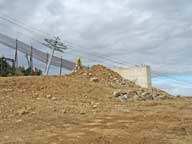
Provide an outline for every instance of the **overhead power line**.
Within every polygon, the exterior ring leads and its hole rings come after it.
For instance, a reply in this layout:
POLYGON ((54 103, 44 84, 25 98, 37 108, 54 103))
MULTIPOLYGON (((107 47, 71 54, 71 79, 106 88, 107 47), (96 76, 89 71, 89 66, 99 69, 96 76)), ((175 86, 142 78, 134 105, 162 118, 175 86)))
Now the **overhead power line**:
MULTIPOLYGON (((65 43, 69 43, 73 46, 81 48, 81 50, 73 49, 71 50, 76 51, 78 51, 76 52, 87 54, 89 57, 89 55, 100 58, 107 61, 122 65, 127 65, 127 62, 123 62, 117 59, 110 58, 110 56, 104 55, 100 55, 96 54, 93 50, 91 54, 89 51, 89 53, 84 51, 82 47, 82 46, 74 44, 71 42, 62 41, 65 43)), ((38 29, 32 30, 33 29, 29 27, 24 23, 22 22, 17 20, 17 21, 13 18, 12 18, 9 16, 7 17, 11 19, 8 19, 4 17, 0 16, 0 20, 1 19, 16 25, 30 32, 37 33, 37 32, 41 34, 42 35, 47 36, 47 35, 51 36, 52 35, 51 33, 47 33, 42 31, 38 29)), ((39 43, 41 41, 35 40, 36 41, 39 43)))
MULTIPOLYGON (((84 50, 83 51, 84 47, 75 44, 71 42, 64 41, 62 42, 67 43, 72 47, 78 47, 82 49, 80 50, 76 50, 78 49, 71 48, 73 52, 74 51, 80 53, 86 54, 87 56, 86 58, 90 60, 96 60, 100 59, 108 61, 114 63, 127 66, 128 62, 120 60, 116 58, 115 59, 110 57, 111 56, 103 55, 96 54, 96 52, 92 50, 89 50, 92 52, 88 52, 84 50), (93 57, 97 58, 99 59, 94 59, 93 57)), ((0 16, 0 20, 1 19, 12 24, 17 26, 31 33, 34 33, 44 37, 51 36, 52 38, 52 34, 47 32, 45 32, 39 29, 28 26, 27 24, 21 21, 6 15, 6 18, 2 16, 0 16)), ((182 80, 174 79, 176 78, 171 78, 165 75, 159 73, 153 72, 152 72, 153 74, 159 77, 163 77, 168 79, 173 80, 177 82, 188 84, 192 84, 192 83, 187 82, 182 80)), ((42 42, 36 39, 31 36, 30 37, 31 39, 41 44, 42 44, 42 42)), ((53 60, 53 63, 57 64, 57 61, 53 60)), ((37 55, 38 59, 42 59, 39 55, 38 57, 37 55)), ((22 34, 26 35, 25 33, 22 34)))
POLYGON ((16 25, 20 27, 25 29, 26 30, 37 34, 43 36, 52 36, 52 34, 50 33, 45 32, 37 28, 32 27, 22 21, 17 19, 4 14, 5 15, 0 15, 0 19, 1 19, 8 22, 16 25))

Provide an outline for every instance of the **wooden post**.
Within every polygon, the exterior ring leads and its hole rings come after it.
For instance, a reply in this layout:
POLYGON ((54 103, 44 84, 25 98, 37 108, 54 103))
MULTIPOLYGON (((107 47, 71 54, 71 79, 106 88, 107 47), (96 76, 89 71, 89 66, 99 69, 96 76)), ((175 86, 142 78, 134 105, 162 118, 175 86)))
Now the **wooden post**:
POLYGON ((60 77, 62 73, 62 57, 61 57, 60 70, 60 77))
POLYGON ((15 58, 15 66, 17 69, 18 65, 18 40, 16 38, 16 45, 15 58))

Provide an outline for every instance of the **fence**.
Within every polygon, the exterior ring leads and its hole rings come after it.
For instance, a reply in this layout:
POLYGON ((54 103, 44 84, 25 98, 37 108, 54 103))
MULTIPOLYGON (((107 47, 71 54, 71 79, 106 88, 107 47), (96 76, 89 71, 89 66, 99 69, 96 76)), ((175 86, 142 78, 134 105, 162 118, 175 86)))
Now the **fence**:
MULTIPOLYGON (((17 40, 8 36, 4 35, 5 34, 0 33, 0 43, 8 47, 16 50, 16 46, 17 48, 17 50, 25 54, 30 55, 31 51, 31 46, 19 40, 17 40)), ((62 59, 58 57, 54 56, 51 63, 52 66, 58 67, 61 68, 59 67, 69 70, 73 70, 74 66, 75 63, 64 59, 62 59)), ((48 54, 41 51, 35 48, 32 48, 33 52, 33 58, 35 58, 35 59, 40 61, 44 63, 47 63, 48 59, 48 54)))

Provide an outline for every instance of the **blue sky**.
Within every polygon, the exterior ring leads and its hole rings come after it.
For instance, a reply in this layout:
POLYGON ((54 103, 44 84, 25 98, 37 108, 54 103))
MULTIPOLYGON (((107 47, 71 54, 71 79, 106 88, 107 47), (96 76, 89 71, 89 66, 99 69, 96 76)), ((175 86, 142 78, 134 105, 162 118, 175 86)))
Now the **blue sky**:
POLYGON ((152 82, 155 87, 158 87, 174 95, 178 95, 191 96, 192 80, 192 76, 190 75, 183 76, 181 75, 175 75, 173 76, 161 77, 157 77, 152 79, 152 82))
MULTIPOLYGON (((0 32, 19 39, 40 49, 37 40, 42 41, 46 37, 59 36, 68 44, 70 48, 63 56, 73 62, 78 54, 81 56, 85 64, 90 65, 98 63, 111 67, 130 66, 144 64, 150 65, 153 71, 157 72, 164 75, 164 77, 157 77, 153 79, 153 84, 156 86, 174 94, 188 95, 192 95, 192 87, 190 83, 192 82, 192 60, 191 56, 192 52, 192 21, 191 17, 192 9, 192 0, 186 0, 184 1, 178 0, 106 0, 40 0, 0 0, 0 17, 12 18, 23 23, 32 29, 37 29, 41 31, 32 32, 10 23, 0 18, 0 32), (117 61, 117 63, 102 58, 97 56, 100 56, 117 61), (169 79, 178 79, 177 83, 169 79), (47 36, 47 33, 52 34, 47 36), (119 62, 124 63, 119 65, 119 62), (185 83, 179 81, 184 81, 185 83)), ((12 53, 9 49, 4 49, 1 45, 0 50, 0 54, 9 55, 12 53)))

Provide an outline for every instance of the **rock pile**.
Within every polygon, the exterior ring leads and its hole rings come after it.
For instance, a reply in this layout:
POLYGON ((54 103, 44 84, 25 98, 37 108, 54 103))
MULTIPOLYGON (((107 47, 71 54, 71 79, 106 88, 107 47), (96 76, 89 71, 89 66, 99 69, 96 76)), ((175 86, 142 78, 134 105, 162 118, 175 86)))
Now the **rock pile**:
POLYGON ((168 99, 172 98, 172 96, 165 92, 154 88, 152 89, 147 89, 141 88, 139 89, 127 91, 118 90, 113 92, 113 96, 120 99, 120 100, 124 102, 127 101, 138 101, 155 100, 168 99))
MULTIPOLYGON (((96 65, 94 66, 89 69, 82 72, 83 71, 80 71, 76 74, 79 75, 85 76, 89 78, 91 82, 107 82, 111 84, 116 84, 121 86, 125 86, 128 85, 130 87, 136 87, 135 83, 131 81, 125 80, 117 73, 101 65, 96 65)), ((139 87, 138 85, 137 87, 139 87)))
POLYGON ((77 75, 81 77, 81 76, 86 77, 91 81, 89 82, 102 83, 106 83, 106 87, 110 86, 109 85, 116 89, 120 89, 113 92, 113 96, 117 98, 121 101, 123 102, 128 101, 135 101, 140 100, 138 101, 154 100, 167 99, 172 97, 167 93, 163 91, 153 88, 148 89, 146 88, 142 88, 131 81, 123 79, 119 74, 101 65, 96 65, 87 70, 78 72, 77 75))

